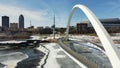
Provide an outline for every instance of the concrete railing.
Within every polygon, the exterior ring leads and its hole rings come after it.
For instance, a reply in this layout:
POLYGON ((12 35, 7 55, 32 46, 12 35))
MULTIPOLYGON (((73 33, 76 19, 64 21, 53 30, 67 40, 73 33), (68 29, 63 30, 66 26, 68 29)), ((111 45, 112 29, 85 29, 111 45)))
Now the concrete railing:
POLYGON ((98 65, 93 62, 89 60, 85 57, 80 54, 79 54, 75 52, 71 49, 69 48, 71 47, 69 47, 65 44, 59 39, 58 42, 63 49, 75 58, 79 61, 86 65, 88 68, 98 68, 98 65))

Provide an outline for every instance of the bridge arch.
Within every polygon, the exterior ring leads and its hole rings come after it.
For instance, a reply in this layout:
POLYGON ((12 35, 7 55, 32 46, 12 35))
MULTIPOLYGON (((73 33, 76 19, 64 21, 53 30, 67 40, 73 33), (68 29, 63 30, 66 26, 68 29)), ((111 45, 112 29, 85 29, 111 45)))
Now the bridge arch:
POLYGON ((66 35, 66 39, 68 39, 69 33, 69 28, 71 21, 73 15, 75 10, 78 8, 82 10, 88 18, 90 21, 98 36, 102 44, 109 59, 113 67, 114 68, 119 68, 120 66, 120 54, 112 39, 111 40, 110 36, 101 23, 98 19, 93 13, 90 9, 83 5, 79 4, 78 4, 76 5, 72 8, 72 9, 71 13, 70 13, 67 25, 66 35))

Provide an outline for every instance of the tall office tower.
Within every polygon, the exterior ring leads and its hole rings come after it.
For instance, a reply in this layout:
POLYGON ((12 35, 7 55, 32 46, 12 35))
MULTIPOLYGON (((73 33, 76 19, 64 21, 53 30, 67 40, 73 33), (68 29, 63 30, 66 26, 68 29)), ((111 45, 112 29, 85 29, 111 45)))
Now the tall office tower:
POLYGON ((3 30, 5 30, 9 28, 9 17, 7 16, 2 16, 2 26, 3 30))
POLYGON ((24 16, 21 14, 19 17, 19 28, 24 28, 24 16))

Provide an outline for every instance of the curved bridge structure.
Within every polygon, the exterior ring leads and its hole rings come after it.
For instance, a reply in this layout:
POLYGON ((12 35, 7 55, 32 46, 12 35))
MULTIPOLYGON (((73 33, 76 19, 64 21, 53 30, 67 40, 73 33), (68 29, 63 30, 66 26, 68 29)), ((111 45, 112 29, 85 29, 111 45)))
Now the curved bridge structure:
POLYGON ((97 34, 100 39, 101 43, 102 43, 106 53, 113 67, 114 68, 119 68, 120 66, 120 53, 117 52, 119 52, 117 48, 114 43, 110 37, 108 33, 103 26, 96 16, 92 13, 92 11, 85 6, 83 5, 75 5, 72 9, 71 13, 70 14, 68 22, 67 27, 66 39, 68 39, 69 33, 69 28, 71 21, 73 15, 75 10, 78 8, 82 10, 88 18, 93 26, 97 34))

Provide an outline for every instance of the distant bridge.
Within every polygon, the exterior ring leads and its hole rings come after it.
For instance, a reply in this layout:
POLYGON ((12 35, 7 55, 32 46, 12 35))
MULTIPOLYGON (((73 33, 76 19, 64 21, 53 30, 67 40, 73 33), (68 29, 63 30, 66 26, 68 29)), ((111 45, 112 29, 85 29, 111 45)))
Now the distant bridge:
POLYGON ((67 26, 66 35, 66 41, 69 37, 68 38, 69 34, 69 28, 71 21, 73 15, 75 10, 78 8, 82 10, 88 18, 93 26, 97 34, 100 39, 101 43, 102 43, 106 53, 113 67, 114 68, 119 68, 120 66, 120 53, 118 53, 118 50, 113 41, 110 37, 110 36, 101 23, 98 19, 90 9, 83 5, 78 5, 80 4, 76 5, 72 8, 72 9, 71 13, 70 13, 67 26))

